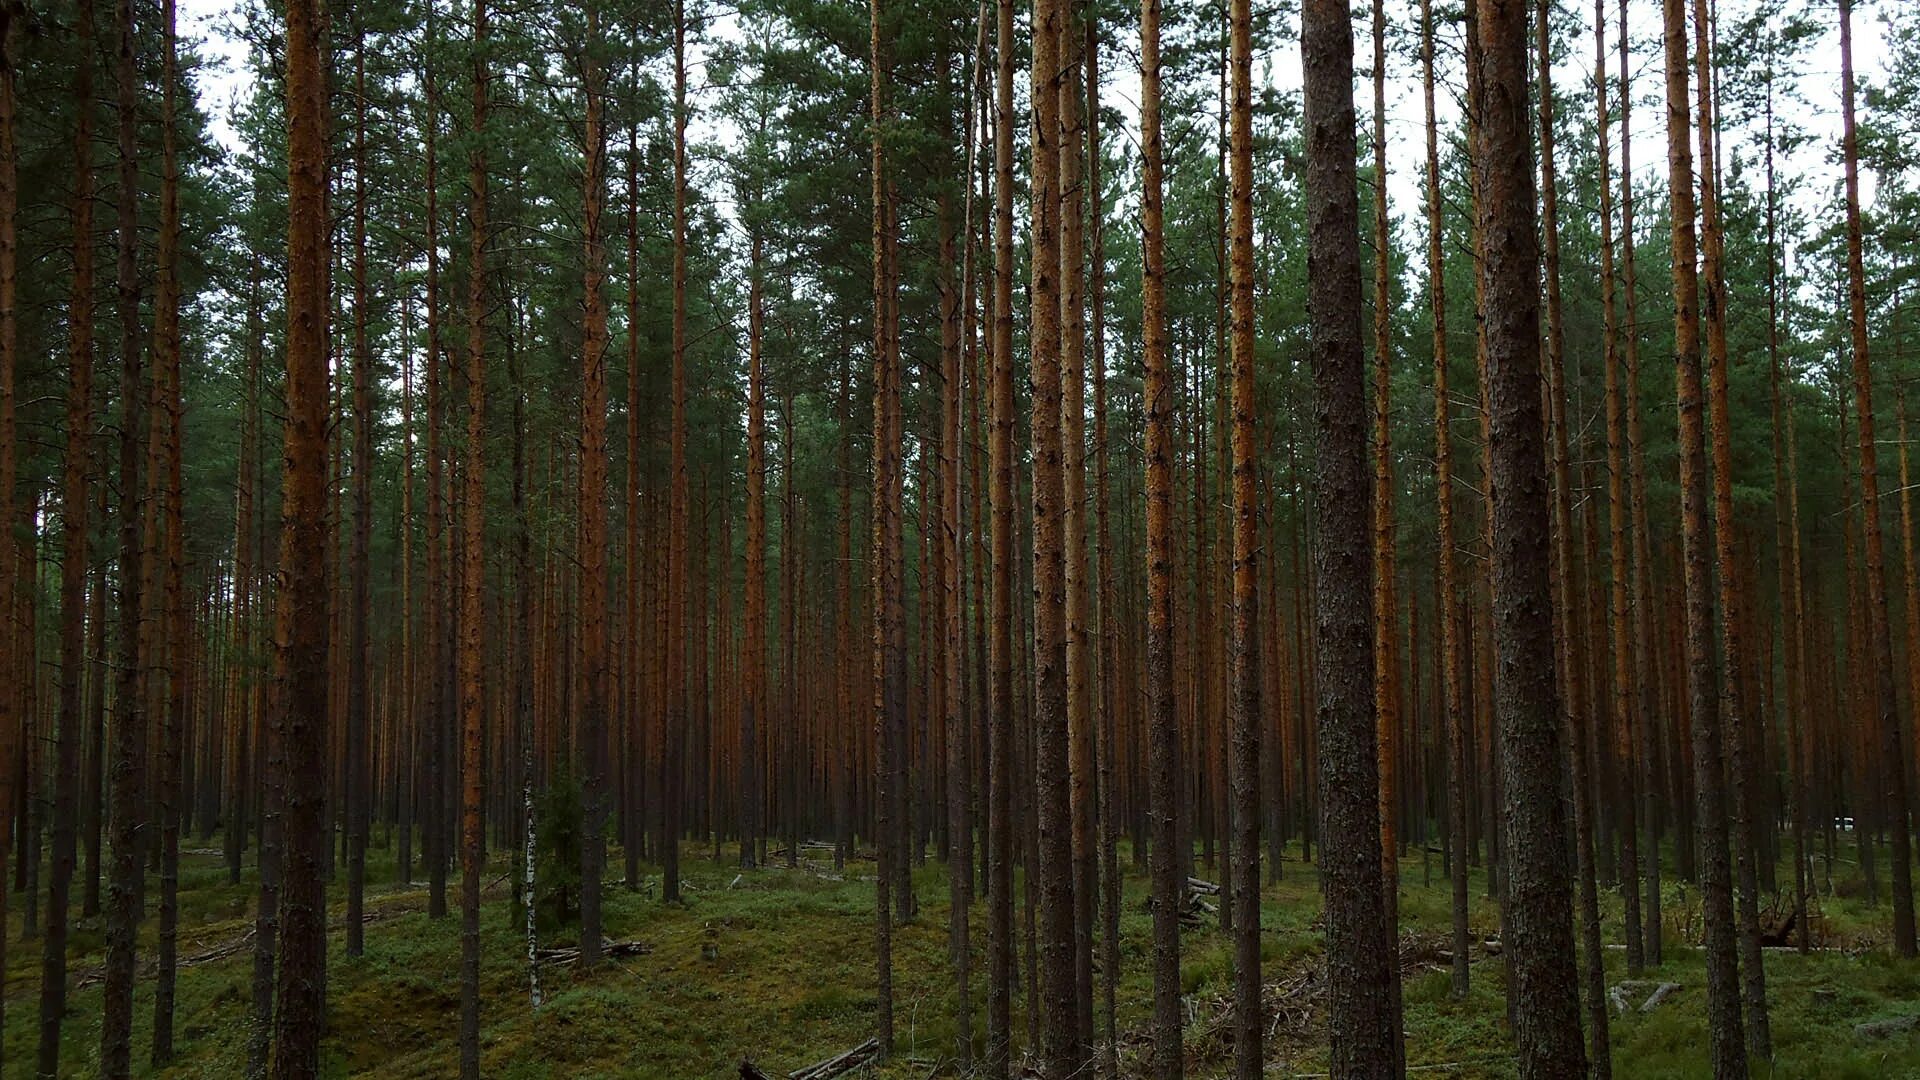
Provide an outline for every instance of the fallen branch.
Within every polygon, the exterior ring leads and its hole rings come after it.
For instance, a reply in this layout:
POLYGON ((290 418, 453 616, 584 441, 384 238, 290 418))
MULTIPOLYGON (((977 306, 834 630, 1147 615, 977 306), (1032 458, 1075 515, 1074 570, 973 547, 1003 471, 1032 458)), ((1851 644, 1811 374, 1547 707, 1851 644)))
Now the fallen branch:
POLYGON ((878 1040, 871 1038, 853 1048, 788 1074, 789 1080, 832 1080, 873 1060, 878 1055, 879 1047, 878 1040))
POLYGON ((1645 999, 1639 1010, 1642 1014, 1649 1013, 1658 1007, 1670 996, 1681 989, 1680 984, 1669 982, 1663 982, 1645 999))
MULTIPOLYGON (((562 966, 578 962, 581 950, 576 946, 557 946, 538 949, 535 955, 538 962, 545 965, 562 966)), ((602 947, 602 957, 609 958, 643 955, 652 952, 652 946, 641 941, 607 942, 602 947)))

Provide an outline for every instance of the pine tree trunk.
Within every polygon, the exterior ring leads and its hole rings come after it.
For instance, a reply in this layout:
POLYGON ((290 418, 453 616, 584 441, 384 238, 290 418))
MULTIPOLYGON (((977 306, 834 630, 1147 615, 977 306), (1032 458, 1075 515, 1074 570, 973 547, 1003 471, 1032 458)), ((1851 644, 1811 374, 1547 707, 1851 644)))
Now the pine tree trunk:
MULTIPOLYGON (((93 288, 92 62, 77 64, 74 95, 77 104, 74 140, 75 188, 71 206, 73 273, 69 303, 68 380, 65 453, 62 477, 61 672, 47 917, 42 945, 38 1058, 38 1075, 50 1077, 58 1073, 60 1032, 65 1011, 68 894, 74 865, 75 805, 73 778, 79 764, 86 637, 88 538, 88 461, 92 426, 93 288)), ((76 32, 82 56, 91 59, 95 47, 92 0, 78 4, 76 32)), ((21 864, 36 856, 28 840, 33 828, 31 808, 21 821, 21 864)), ((34 761, 31 716, 23 716, 26 763, 34 761)), ((22 787, 31 806, 33 768, 22 769, 22 787)))
POLYGON ((1064 609, 1064 675, 1069 787, 1075 1026, 1072 1054, 1075 1069, 1090 1067, 1093 1041, 1093 920, 1097 877, 1094 835, 1095 785, 1093 615, 1086 536, 1085 369, 1085 189, 1081 178, 1086 165, 1081 70, 1084 37, 1079 28, 1092 6, 1067 0, 1060 10, 1059 142, 1056 148, 1060 196, 1059 249, 1061 515, 1064 609))
POLYGON ((663 875, 662 900, 670 903, 680 901, 679 839, 684 747, 689 714, 687 545, 688 521, 686 323, 687 230, 686 47, 687 23, 684 0, 674 0, 674 189, 672 274, 671 413, 669 481, 669 531, 667 558, 666 711, 660 795, 664 809, 660 847, 663 875))
POLYGON ((1894 687, 1891 641, 1888 625, 1882 532, 1880 526, 1876 440, 1859 189, 1858 144, 1855 117, 1855 84, 1852 59, 1851 0, 1840 0, 1846 217, 1848 241, 1848 301, 1851 333, 1853 386, 1858 424, 1859 462, 1865 548, 1866 593, 1869 643, 1872 650, 1874 713, 1880 744, 1885 822, 1891 849, 1894 953, 1908 959, 1917 955, 1911 876, 1911 850, 1905 743, 1894 687))
POLYGON ((1660 804, 1658 720, 1653 707, 1657 698, 1652 659, 1654 620, 1653 616, 1651 536, 1646 506, 1645 444, 1640 397, 1639 332, 1631 153, 1632 76, 1626 0, 1620 0, 1619 19, 1622 29, 1619 46, 1621 181, 1621 290, 1624 300, 1623 362, 1628 472, 1629 526, 1633 558, 1631 600, 1633 614, 1635 714, 1639 721, 1635 751, 1642 767, 1652 773, 1643 789, 1640 810, 1645 832, 1643 959, 1650 966, 1660 966, 1662 949, 1661 878, 1661 823, 1655 811, 1660 804))
POLYGON ((1445 730, 1452 931, 1452 993, 1456 999, 1465 999, 1470 983, 1467 805, 1467 722, 1462 650, 1459 638, 1460 617, 1453 510, 1452 453, 1445 281, 1443 209, 1435 105, 1434 25, 1431 0, 1421 0, 1422 84, 1426 137, 1426 202, 1428 233, 1428 282, 1432 320, 1435 454, 1437 639, 1445 730))
POLYGON ((1697 94, 1701 239, 1705 278, 1701 295, 1707 342, 1707 402, 1714 527, 1714 561, 1717 568, 1720 641, 1719 707, 1726 758, 1730 841, 1735 873, 1736 929, 1747 1049, 1752 1058, 1768 1060, 1772 1053, 1760 935, 1756 844, 1752 832, 1751 749, 1748 745, 1743 630, 1733 496, 1733 468, 1726 312, 1727 293, 1718 189, 1716 144, 1718 121, 1706 0, 1694 0, 1696 89, 1697 94))
POLYGON ((159 753, 155 805, 159 818, 160 885, 154 1022, 150 1058, 157 1069, 173 1059, 173 1021, 177 974, 179 847, 182 812, 182 758, 190 676, 190 616, 183 597, 184 535, 181 446, 182 430, 180 294, 176 262, 180 224, 176 113, 178 66, 175 3, 163 0, 162 177, 153 341, 154 368, 152 400, 149 491, 161 502, 161 595, 158 600, 159 662, 150 665, 150 674, 164 679, 166 694, 153 699, 162 712, 157 733, 159 753))
POLYGON ((486 336, 488 211, 487 120, 489 102, 488 45, 489 22, 485 0, 476 0, 472 10, 472 100, 468 176, 469 258, 467 272, 466 349, 467 427, 461 474, 457 673, 460 732, 461 936, 461 1023, 458 1039, 462 1080, 478 1080, 480 1015, 480 896, 483 865, 483 743, 485 722, 484 617, 486 336))
POLYGON ((1664 0, 1668 161, 1672 231, 1676 382, 1682 508, 1686 681, 1693 758, 1699 879, 1704 917, 1711 1055, 1715 1076, 1744 1076, 1747 1066, 1742 1031, 1722 754, 1719 699, 1714 686, 1712 606, 1708 543, 1706 454, 1703 417, 1696 227, 1688 91, 1688 48, 1684 0, 1664 0))
POLYGON ((1389 995, 1393 977, 1383 892, 1374 678, 1373 619, 1368 536, 1373 476, 1367 460, 1365 365, 1360 328, 1361 292, 1351 16, 1345 4, 1311 0, 1302 8, 1302 53, 1305 111, 1307 228, 1309 237, 1308 310, 1317 440, 1313 486, 1314 521, 1323 541, 1314 548, 1321 853, 1326 908, 1329 1022, 1333 1033, 1330 1062, 1335 1075, 1391 1075, 1398 1056, 1389 995))
POLYGON ((583 776, 580 964, 582 971, 599 963, 602 952, 601 882, 606 858, 605 826, 608 814, 608 718, 612 710, 607 619, 608 535, 606 505, 608 468, 607 427, 607 309, 603 293, 605 254, 601 226, 606 194, 606 137, 604 119, 604 76, 595 51, 600 48, 598 4, 586 5, 586 38, 582 50, 582 82, 585 99, 583 206, 584 320, 580 477, 578 494, 580 550, 579 617, 584 690, 577 727, 583 776))
MULTIPOLYGON (((11 7, 0 13, 0 656, 14 658, 32 651, 32 643, 20 637, 15 622, 17 545, 6 541, 6 537, 17 533, 14 488, 17 462, 16 379, 18 368, 17 313, 17 211, 18 207, 16 70, 13 49, 17 12, 11 7)), ((11 766, 19 745, 20 706, 25 695, 16 684, 0 687, 0 926, 6 921, 5 883, 13 821, 13 797, 17 785, 11 766)), ((6 935, 0 933, 0 971, 6 968, 6 935)), ((4 1027, 4 1002, 0 1002, 0 1027, 4 1027)))
POLYGON ((1235 1078, 1257 1080, 1263 1073, 1263 1039, 1266 1015, 1261 996, 1260 818, 1261 685, 1258 559, 1259 555, 1257 470, 1258 438, 1256 416, 1252 114, 1252 0, 1235 0, 1230 6, 1230 180, 1229 291, 1231 370, 1232 614, 1231 667, 1232 688, 1230 893, 1233 897, 1235 1078))
POLYGON ((1492 477, 1492 596, 1495 636, 1495 707, 1500 718, 1505 800, 1506 941, 1513 981, 1508 992, 1522 1077, 1563 1077, 1584 1073, 1572 924, 1572 876, 1566 860, 1569 837, 1559 782, 1564 753, 1562 716, 1554 682, 1553 611, 1547 550, 1550 536, 1541 389, 1540 252, 1535 239, 1535 191, 1528 103, 1527 5, 1521 0, 1480 0, 1478 31, 1483 64, 1482 166, 1487 358, 1492 477))
POLYGON ((151 577, 141 504, 142 354, 140 339, 140 291, 138 278, 137 125, 134 10, 131 0, 120 0, 115 68, 117 93, 116 302, 119 309, 121 362, 119 454, 119 574, 115 660, 115 722, 109 761, 112 847, 101 1036, 101 1074, 111 1080, 129 1075, 137 929, 142 916, 145 819, 146 663, 150 658, 142 579, 151 577))
MULTIPOLYGON (((1388 218, 1385 85, 1386 55, 1385 42, 1386 16, 1381 0, 1372 4, 1373 164, 1372 394, 1371 398, 1373 477, 1371 512, 1374 694, 1383 909, 1390 959, 1388 995, 1390 1031, 1403 1030, 1398 954, 1399 895, 1397 818, 1400 794, 1398 765, 1401 712, 1399 676, 1395 497, 1390 397, 1392 371, 1390 222, 1388 218)), ((1397 1039, 1393 1042, 1395 1069, 1404 1068, 1404 1048, 1397 1039)))
POLYGON ((988 743, 988 926, 989 976, 986 1063, 988 1080, 1007 1080, 1012 1052, 1011 999, 1013 975, 1013 843, 1012 794, 1018 782, 1014 772, 1014 685, 1015 475, 1013 357, 1013 160, 1014 130, 1013 79, 1015 43, 1013 0, 996 0, 993 263, 989 462, 991 515, 988 743))
POLYGON ((278 986, 273 1066, 275 1077, 296 1080, 317 1076, 323 1019, 321 993, 326 944, 322 868, 326 843, 323 782, 329 723, 327 711, 326 456, 328 418, 326 128, 323 14, 310 0, 292 0, 287 13, 288 190, 287 405, 278 660, 284 673, 284 732, 274 756, 284 755, 285 878, 281 896, 278 986))
POLYGON ((1553 628, 1571 788, 1579 935, 1585 966, 1581 973, 1593 1080, 1606 1080, 1611 1074, 1603 947, 1601 939, 1595 849, 1595 758, 1587 750, 1596 712, 1589 707, 1579 600, 1584 588, 1574 557, 1573 482, 1570 466, 1564 320, 1561 300, 1557 178, 1549 0, 1537 2, 1534 21, 1538 90, 1541 203, 1545 287, 1547 427, 1550 437, 1553 628))
POLYGON ((1613 748, 1624 789, 1617 803, 1626 961, 1629 975, 1638 975, 1646 965, 1641 917, 1638 843, 1639 762, 1635 758, 1635 733, 1646 720, 1638 714, 1635 661, 1636 638, 1631 629, 1628 539, 1628 479, 1626 419, 1614 255, 1613 196, 1610 161, 1605 0, 1595 0, 1595 73, 1600 239, 1600 280, 1603 314, 1610 576, 1607 629, 1611 650, 1613 748))

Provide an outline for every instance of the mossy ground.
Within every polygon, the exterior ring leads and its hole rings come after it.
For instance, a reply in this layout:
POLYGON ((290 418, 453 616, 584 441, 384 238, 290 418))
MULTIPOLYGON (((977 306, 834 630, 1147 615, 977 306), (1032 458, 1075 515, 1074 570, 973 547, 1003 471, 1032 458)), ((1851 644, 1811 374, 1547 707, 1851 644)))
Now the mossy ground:
MULTIPOLYGON (((639 1077, 671 1079, 732 1076, 745 1055, 775 1076, 861 1042, 871 1032, 874 1010, 872 863, 856 862, 837 880, 828 868, 737 870, 729 849, 719 862, 687 852, 685 903, 667 906, 656 899, 657 875, 636 891, 609 887, 605 919, 610 938, 646 942, 652 951, 576 977, 566 967, 545 970, 546 1004, 529 1008, 521 936, 506 887, 504 855, 490 870, 483 919, 483 1074, 500 1078, 639 1077)), ((392 882, 389 853, 373 851, 365 956, 343 955, 340 885, 331 889, 335 925, 329 969, 330 1024, 324 1045, 326 1075, 401 1078, 445 1077, 454 1073, 459 992, 457 894, 454 919, 428 920, 425 887, 392 882)), ((1833 952, 1767 954, 1776 1058, 1769 1075, 1780 1077, 1920 1077, 1920 1033, 1873 1042, 1853 1035, 1857 1022, 1920 1012, 1920 963, 1893 960, 1884 946, 1887 911, 1844 896, 1823 902, 1833 952)), ((1438 957, 1450 925, 1447 883, 1416 854, 1402 868, 1401 927, 1412 940, 1404 985, 1408 1063, 1433 1076, 1511 1076, 1500 960, 1476 954, 1472 994, 1456 1001, 1438 957)), ((1312 980, 1320 948, 1320 899, 1311 866, 1288 860, 1282 880, 1263 891, 1264 967, 1270 990, 1270 1075, 1324 1073, 1326 1035, 1312 980)), ((894 932, 898 1057, 879 1077, 926 1077, 954 1045, 944 869, 932 863, 915 873, 921 917, 894 932)), ((1685 937, 1699 918, 1689 890, 1669 888, 1667 963, 1643 977, 1682 984, 1669 1005, 1611 1020, 1615 1076, 1649 1078, 1707 1076, 1702 962, 1685 937)), ((182 969, 179 977, 176 1063, 159 1076, 237 1077, 245 1058, 252 947, 182 969)), ((1232 1051, 1219 1030, 1231 971, 1226 940, 1210 925, 1186 935, 1183 956, 1191 1076, 1222 1076, 1232 1051)), ((198 846, 183 857, 181 956, 237 942, 251 927, 252 882, 230 886, 217 853, 198 846)), ((78 983, 64 1029, 63 1073, 91 1075, 97 1062, 101 990, 87 975, 99 966, 103 937, 98 918, 76 920, 69 977, 78 983)), ((5 972, 5 1073, 26 1075, 34 1050, 40 943, 21 940, 17 895, 12 900, 5 972)), ((1122 979, 1118 994, 1123 1066, 1131 1075, 1150 994, 1145 879, 1130 870, 1122 929, 1122 979)), ((152 1009, 152 980, 143 977, 136 1002, 135 1057, 143 1074, 152 1009)), ((1475 938, 1492 935, 1497 917, 1476 872, 1475 938)), ((1607 895, 1607 938, 1618 941, 1618 893, 1607 895)), ((975 909, 976 972, 984 969, 984 922, 975 909)), ((1624 954, 1615 948, 1608 956, 1609 983, 1624 977, 1624 954)), ((976 1036, 985 1022, 975 973, 976 1036)), ((151 953, 152 919, 141 942, 143 962, 151 953)), ((1016 1030, 1024 1034, 1023 1002, 1016 999, 1016 1030)))

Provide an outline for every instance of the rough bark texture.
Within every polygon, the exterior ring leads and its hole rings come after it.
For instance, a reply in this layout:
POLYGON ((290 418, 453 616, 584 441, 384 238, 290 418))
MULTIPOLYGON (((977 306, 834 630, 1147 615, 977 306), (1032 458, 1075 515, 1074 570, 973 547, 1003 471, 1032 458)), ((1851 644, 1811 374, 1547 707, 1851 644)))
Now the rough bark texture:
POLYGON ((146 686, 143 675, 147 659, 143 578, 147 577, 141 501, 142 355, 140 340, 140 290, 138 277, 137 126, 134 7, 131 0, 120 0, 115 68, 117 93, 116 302, 119 310, 121 367, 119 451, 118 594, 115 664, 115 721, 109 757, 112 853, 107 913, 106 955, 101 1032, 101 1074, 112 1079, 129 1075, 133 996, 136 973, 136 937, 142 909, 145 821, 146 686))
POLYGON ((1664 0, 1667 130, 1675 317, 1675 359, 1682 522, 1686 687, 1693 759, 1698 871, 1704 919, 1710 1048, 1715 1076, 1726 1078, 1746 1075, 1746 1054, 1742 1036, 1718 696, 1715 685, 1705 443, 1704 438, 1696 226, 1688 90, 1688 49, 1685 0, 1664 0))
POLYGON ((1710 18, 1706 0, 1693 0, 1702 253, 1704 257, 1702 315, 1707 337, 1707 403, 1720 643, 1720 709, 1726 755, 1730 841, 1735 872, 1736 936, 1739 954, 1744 1024, 1749 1055, 1762 1060, 1772 1058, 1771 1037, 1761 948, 1756 845, 1752 830, 1753 775, 1747 733, 1746 642, 1739 574, 1741 562, 1733 497, 1733 469, 1725 277, 1717 159, 1718 120, 1715 103, 1710 18))
POLYGON ((1265 1013, 1261 1003, 1260 926, 1260 833, 1261 675, 1259 636, 1257 433, 1257 390, 1255 370, 1254 250, 1252 132, 1252 0, 1233 0, 1230 6, 1230 189, 1231 232, 1229 242, 1232 427, 1231 491, 1232 495, 1231 788, 1230 891, 1233 897, 1234 1007, 1234 1075, 1240 1080, 1254 1080, 1262 1075, 1265 1013))
POLYGON ((1534 24, 1538 88, 1540 167, 1540 210, 1544 255, 1547 421, 1551 467, 1553 626, 1571 788, 1579 935, 1585 966, 1581 973, 1593 1080, 1606 1080, 1611 1076, 1603 947, 1601 938, 1595 851, 1595 756, 1589 750, 1596 711, 1588 707, 1585 636, 1580 617, 1586 583, 1574 559, 1573 480, 1570 469, 1568 403, 1564 318, 1562 314, 1550 4, 1544 0, 1536 5, 1534 24))
POLYGON ((154 804, 158 817, 160 876, 154 1015, 150 1061, 158 1069, 173 1059, 173 1024, 177 975, 178 899, 183 754, 191 661, 189 618, 183 595, 185 545, 183 532, 180 286, 177 265, 180 226, 179 175, 176 126, 178 66, 175 3, 163 0, 162 165, 159 232, 156 248, 150 460, 150 497, 157 499, 161 536, 157 550, 161 579, 155 621, 161 640, 150 673, 164 682, 164 692, 152 698, 162 711, 156 733, 158 752, 154 804))
POLYGON ((468 214, 469 242, 466 307, 467 341, 465 366, 468 411, 462 472, 457 667, 460 733, 461 937, 461 1025, 458 1043, 462 1080, 478 1080, 480 1015, 480 896, 483 867, 483 791, 485 706, 484 619, 486 334, 488 213, 487 124, 489 101, 488 47, 489 17, 485 0, 475 0, 472 11, 472 126, 468 165, 468 214))
POLYGON ((1645 965, 1640 903, 1637 810, 1639 778, 1634 751, 1634 734, 1643 720, 1637 714, 1635 647, 1629 604, 1628 479, 1626 418, 1614 254, 1613 196, 1610 154, 1605 0, 1596 0, 1594 89, 1597 124, 1596 146, 1600 205, 1600 280, 1602 299, 1610 574, 1608 616, 1612 685, 1611 709, 1612 748, 1622 789, 1617 803, 1626 960, 1629 974, 1638 974, 1645 965))
POLYGON ((1013 0, 997 0, 996 39, 992 325, 989 459, 991 516, 989 663, 989 703, 988 914, 989 978, 986 1062, 989 1080, 1006 1080, 1011 1060, 1011 996, 1013 973, 1013 839, 1012 798, 1014 786, 1013 661, 1015 496, 1012 275, 1013 247, 1013 155, 1014 133, 1013 81, 1015 40, 1013 0))
POLYGON ((1859 460, 1865 553, 1869 643, 1874 667, 1872 687, 1881 752, 1885 826, 1891 850, 1894 953, 1901 957, 1917 955, 1911 864, 1906 754, 1894 684, 1891 640, 1887 613, 1883 543, 1880 520, 1873 394, 1862 235, 1850 0, 1839 0, 1842 67, 1843 134, 1848 250, 1848 295, 1855 408, 1858 422, 1859 460))
POLYGON ((1450 987, 1456 999, 1465 999, 1470 983, 1466 745, 1466 706, 1460 628, 1453 506, 1453 477, 1445 282, 1443 202, 1435 109, 1434 23, 1431 0, 1421 0, 1422 85, 1426 138, 1426 203, 1428 234, 1428 279, 1432 320, 1435 454, 1437 638, 1447 759, 1446 765, 1453 956, 1450 987))
MULTIPOLYGON (((1179 737, 1174 698, 1173 531, 1173 409, 1175 393, 1166 310, 1160 26, 1161 0, 1141 0, 1142 302, 1146 478, 1147 611, 1146 616, 1147 777, 1150 830, 1153 1001, 1151 1025, 1151 1075, 1157 1080, 1180 1080, 1183 1068, 1178 906, 1182 897, 1187 858, 1177 850, 1179 787, 1177 764, 1179 737)), ((1349 88, 1349 170, 1352 156, 1349 88)))
POLYGON ((1065 70, 1061 46, 1068 22, 1064 0, 1036 0, 1032 39, 1032 99, 1033 103, 1030 328, 1032 495, 1034 738, 1034 786, 1038 849, 1038 972, 1043 1003, 1040 1054, 1042 1074, 1050 1080, 1065 1080, 1077 1069, 1077 1020, 1069 731, 1067 697, 1061 412, 1060 156, 1062 151, 1061 96, 1065 70))
MULTIPOLYGON (((78 772, 86 641, 85 621, 88 550, 88 457, 91 452, 93 340, 93 278, 92 63, 77 64, 73 99, 86 105, 77 109, 74 137, 74 192, 71 206, 73 275, 69 299, 68 388, 61 493, 62 536, 59 715, 55 749, 56 778, 71 778, 78 772)), ((56 785, 48 882, 48 911, 42 946, 37 1072, 43 1078, 58 1075, 61 1025, 65 1010, 68 896, 75 856, 75 802, 72 778, 56 785)), ((94 47, 93 0, 80 0, 76 14, 76 35, 81 53, 91 58, 94 47)), ((21 862, 32 853, 25 839, 32 819, 31 809, 22 821, 21 862)), ((22 787, 31 795, 31 768, 22 776, 22 787)), ((13 609, 11 602, 4 610, 10 619, 13 609)))
POLYGON ((1510 1003, 1521 1077, 1573 1077, 1585 1071, 1571 920, 1572 876, 1567 860, 1569 834, 1559 779, 1566 748, 1555 678, 1548 546, 1550 537, 1541 386, 1540 254, 1536 232, 1533 142, 1529 122, 1527 4, 1522 0, 1479 0, 1478 33, 1483 64, 1482 221, 1492 497, 1492 595, 1495 641, 1495 705, 1501 726, 1506 858, 1505 951, 1511 959, 1510 1003))
POLYGON ((584 695, 577 727, 582 767, 581 917, 580 966, 583 970, 600 962, 602 950, 601 882, 606 858, 605 829, 609 806, 607 743, 612 702, 607 616, 608 563, 607 486, 607 309, 604 295, 605 255, 602 222, 606 193, 605 77, 597 55, 599 20, 597 5, 588 4, 581 65, 585 102, 582 236, 584 280, 579 548, 580 552, 579 622, 584 695))
POLYGON ((1307 167, 1309 363, 1313 378, 1316 446, 1312 505, 1321 542, 1314 547, 1316 688, 1318 722, 1321 865, 1325 890, 1332 1073, 1337 1076, 1389 1076, 1398 1057, 1389 996, 1392 975, 1382 882, 1369 544, 1372 474, 1368 461, 1365 367, 1360 325, 1363 296, 1360 275, 1352 25, 1347 5, 1326 0, 1307 0, 1302 9, 1302 49, 1307 167))
POLYGON ((273 1071, 280 1080, 303 1080, 318 1074, 325 942, 322 863, 326 842, 322 792, 328 734, 327 689, 326 501, 328 390, 325 134, 326 108, 322 63, 324 34, 319 7, 313 0, 290 0, 287 12, 288 191, 287 382, 288 416, 286 425, 278 660, 283 710, 285 877, 280 906, 279 966, 273 1071))
POLYGON ((900 402, 897 363, 892 346, 893 280, 890 259, 892 244, 884 130, 890 116, 884 63, 882 0, 869 0, 873 302, 873 434, 871 579, 872 711, 876 747, 875 830, 878 851, 875 937, 878 984, 877 1034, 881 1058, 891 1057, 894 1047, 891 940, 893 890, 896 866, 905 860, 904 831, 896 813, 902 793, 896 789, 896 756, 904 749, 895 742, 895 711, 905 711, 904 680, 894 677, 904 671, 904 657, 896 653, 901 586, 894 551, 899 542, 901 461, 894 418, 900 402))

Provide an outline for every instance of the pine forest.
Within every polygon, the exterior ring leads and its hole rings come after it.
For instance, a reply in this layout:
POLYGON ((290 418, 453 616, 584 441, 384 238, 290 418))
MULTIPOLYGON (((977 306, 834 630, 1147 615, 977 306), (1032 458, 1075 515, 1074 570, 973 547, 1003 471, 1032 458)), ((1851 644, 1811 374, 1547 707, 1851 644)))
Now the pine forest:
POLYGON ((858 1079, 1920 1078, 1920 947, 1913 882, 1920 811, 1920 563, 1916 557, 1920 339, 1920 6, 1889 0, 0 0, 0 1074, 9 1077, 858 1079))

